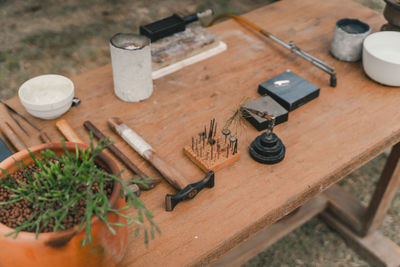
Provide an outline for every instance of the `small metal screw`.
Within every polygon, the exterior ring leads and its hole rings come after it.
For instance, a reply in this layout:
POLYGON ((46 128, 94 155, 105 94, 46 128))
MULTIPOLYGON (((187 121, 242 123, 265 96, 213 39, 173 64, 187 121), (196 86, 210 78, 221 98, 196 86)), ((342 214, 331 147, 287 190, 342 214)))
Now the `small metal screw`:
POLYGON ((225 137, 225 144, 227 140, 227 138, 230 134, 231 133, 229 129, 224 129, 221 131, 222 133, 225 137))
POLYGON ((234 150, 234 146, 237 140, 237 138, 233 136, 231 136, 229 140, 230 140, 230 147, 232 151, 232 154, 234 150))

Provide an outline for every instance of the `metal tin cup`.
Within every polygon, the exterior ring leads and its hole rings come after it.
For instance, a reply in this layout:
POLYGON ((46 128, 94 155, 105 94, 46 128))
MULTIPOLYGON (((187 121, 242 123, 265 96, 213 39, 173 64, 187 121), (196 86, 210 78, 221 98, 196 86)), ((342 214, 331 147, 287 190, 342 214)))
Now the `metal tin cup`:
POLYGON ((351 19, 345 18, 337 21, 335 28, 330 50, 333 56, 342 61, 353 62, 357 61, 361 59, 362 49, 362 44, 364 39, 370 34, 371 30, 369 25, 357 19, 351 19))
POLYGON ((110 47, 112 66, 113 71, 114 89, 115 94, 122 100, 128 102, 137 102, 149 98, 153 91, 151 57, 151 52, 150 41, 147 37, 135 34, 116 33, 110 40, 110 47))

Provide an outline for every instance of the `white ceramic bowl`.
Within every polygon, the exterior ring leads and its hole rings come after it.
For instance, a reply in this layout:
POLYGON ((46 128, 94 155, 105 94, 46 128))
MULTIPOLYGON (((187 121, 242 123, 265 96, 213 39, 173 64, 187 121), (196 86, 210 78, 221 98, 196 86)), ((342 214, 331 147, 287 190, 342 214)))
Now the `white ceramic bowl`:
POLYGON ((381 32, 377 32, 370 35, 364 40, 363 47, 363 65, 365 73, 372 79, 382 84, 392 86, 400 86, 400 32, 388 31, 383 31, 381 32))
POLYGON ((70 109, 74 95, 74 86, 72 81, 66 77, 60 75, 50 74, 35 77, 22 84, 18 92, 20 102, 31 115, 39 118, 48 120, 57 118, 70 109))

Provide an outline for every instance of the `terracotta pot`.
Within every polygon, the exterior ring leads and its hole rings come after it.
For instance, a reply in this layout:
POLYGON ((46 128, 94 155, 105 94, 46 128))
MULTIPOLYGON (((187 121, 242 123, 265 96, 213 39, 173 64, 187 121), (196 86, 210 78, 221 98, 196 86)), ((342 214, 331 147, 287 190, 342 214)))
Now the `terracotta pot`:
MULTIPOLYGON (((77 231, 77 227, 66 230, 53 233, 41 233, 37 240, 34 233, 24 232, 20 232, 17 238, 5 237, 5 234, 11 232, 12 229, 0 223, 0 267, 7 267, 32 266, 49 267, 80 266, 84 267, 113 266, 117 265, 122 259, 126 250, 127 240, 127 227, 115 227, 116 235, 113 235, 102 221, 95 217, 92 218, 92 235, 93 239, 91 245, 81 246, 81 242, 85 235, 84 229, 77 231)), ((0 167, 12 173, 18 170, 13 160, 23 160, 25 164, 29 164, 33 161, 28 152, 25 150, 17 153, 0 163, 0 167)), ((119 171, 118 167, 114 161, 108 156, 103 153, 98 156, 97 162, 108 171, 115 174, 119 171)), ((49 143, 29 148, 36 156, 40 156, 40 151, 50 149, 59 154, 63 154, 63 149, 60 143, 49 143)), ((125 201, 121 198, 119 193, 120 185, 115 183, 114 190, 110 198, 114 208, 120 208, 125 205, 125 201)), ((107 219, 111 222, 126 222, 123 218, 114 214, 109 214, 107 219)), ((67 147, 70 151, 74 151, 75 143, 67 143, 67 147)), ((85 145, 80 144, 79 148, 85 148, 85 145)))

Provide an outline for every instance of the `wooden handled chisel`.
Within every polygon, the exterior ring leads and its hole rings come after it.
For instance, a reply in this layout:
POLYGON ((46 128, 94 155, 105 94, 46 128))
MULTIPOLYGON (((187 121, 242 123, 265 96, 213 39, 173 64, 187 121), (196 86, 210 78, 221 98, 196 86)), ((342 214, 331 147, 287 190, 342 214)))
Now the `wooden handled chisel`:
MULTIPOLYGON (((130 171, 138 176, 137 179, 142 181, 144 185, 139 184, 140 189, 145 190, 149 190, 153 188, 160 183, 160 179, 156 179, 151 177, 146 174, 140 169, 126 156, 116 146, 112 144, 112 145, 108 146, 108 150, 112 152, 114 156, 122 162, 130 171)), ((105 139, 106 137, 96 126, 89 121, 85 121, 83 125, 88 131, 92 132, 93 135, 99 139, 105 139)))

